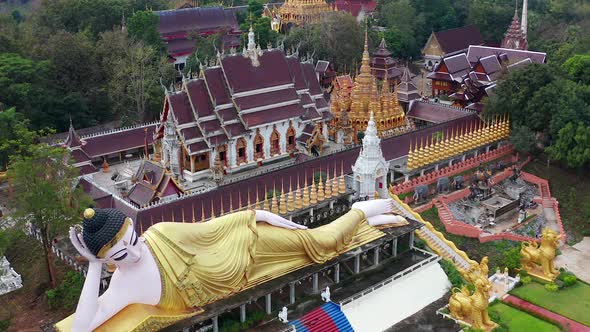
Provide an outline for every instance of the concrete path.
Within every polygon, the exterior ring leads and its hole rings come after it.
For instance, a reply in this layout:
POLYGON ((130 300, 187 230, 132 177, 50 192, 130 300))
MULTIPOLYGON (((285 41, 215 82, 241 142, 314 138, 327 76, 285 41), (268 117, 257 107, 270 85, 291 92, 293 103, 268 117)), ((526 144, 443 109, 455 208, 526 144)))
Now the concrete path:
POLYGON ((503 299, 503 301, 512 304, 517 307, 525 311, 529 312, 545 317, 550 320, 558 323, 565 329, 570 332, 590 332, 590 327, 586 326, 582 324, 560 315, 543 308, 514 296, 509 295, 503 299))
POLYGON ((585 237, 582 241, 572 246, 566 245, 560 248, 562 254, 555 258, 555 265, 557 268, 562 267, 572 272, 580 279, 587 282, 590 282, 590 260, 590 237, 585 237))

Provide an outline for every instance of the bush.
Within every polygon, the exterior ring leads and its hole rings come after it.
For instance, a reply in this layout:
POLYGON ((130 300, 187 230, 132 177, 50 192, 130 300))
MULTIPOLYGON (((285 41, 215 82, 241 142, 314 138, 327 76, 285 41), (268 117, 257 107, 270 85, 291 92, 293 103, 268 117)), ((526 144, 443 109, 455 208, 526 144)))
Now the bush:
POLYGON ((521 279, 522 284, 526 285, 532 282, 532 278, 530 276, 526 276, 522 278, 521 279))
POLYGON ((84 278, 79 272, 69 271, 66 275, 61 284, 57 287, 46 292, 48 303, 51 309, 55 310, 58 309, 73 309, 77 303, 84 283, 84 278))
POLYGON ((521 267, 520 264, 520 252, 521 248, 518 246, 507 250, 503 252, 504 258, 503 266, 505 266, 509 268, 509 270, 513 271, 521 267))
POLYGON ((447 276, 453 287, 457 287, 460 288, 465 285, 465 281, 454 265, 454 264, 447 260, 442 260, 441 259, 440 264, 443 270, 447 275, 447 276))
POLYGON ((415 238, 414 242, 414 246, 420 249, 425 250, 426 248, 426 242, 423 240, 416 238, 415 238))
POLYGON ((413 192, 405 192, 407 193, 402 193, 398 195, 398 198, 403 201, 405 198, 413 194, 411 193, 413 192))
POLYGON ((548 291, 551 292, 556 292, 559 288, 557 284, 553 283, 547 283, 549 284, 545 284, 544 288, 548 291))
POLYGON ((573 285, 576 284, 577 280, 577 277, 574 275, 568 275, 563 278, 563 283, 565 287, 568 287, 573 285))
POLYGON ((10 325, 10 319, 6 319, 4 320, 0 320, 0 332, 4 332, 7 331, 10 325))

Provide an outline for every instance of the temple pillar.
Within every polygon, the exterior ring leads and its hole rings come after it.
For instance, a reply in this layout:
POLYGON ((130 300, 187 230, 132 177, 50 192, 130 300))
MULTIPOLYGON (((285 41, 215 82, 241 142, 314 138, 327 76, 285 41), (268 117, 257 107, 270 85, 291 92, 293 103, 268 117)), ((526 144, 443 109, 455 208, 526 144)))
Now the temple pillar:
POLYGON ((332 199, 329 203, 329 208, 332 209, 333 209, 334 205, 334 201, 332 199))
POLYGON ((489 153, 490 149, 491 146, 489 145, 488 144, 485 148, 486 153, 489 153))
POLYGON ((219 332, 218 316, 214 316, 212 319, 213 331, 215 332, 219 332))
POLYGON ((452 165, 453 159, 450 159, 448 163, 448 166, 451 167, 452 165))
POLYGON ((319 286, 318 275, 319 274, 315 273, 312 275, 313 293, 318 293, 319 291, 319 286))
POLYGON ((271 300, 271 295, 270 293, 265 295, 265 309, 267 314, 270 315, 272 313, 271 300))
POLYGON ((474 157, 477 157, 479 153, 479 150, 476 149, 475 152, 474 157))
POLYGON ((392 252, 391 252, 393 257, 396 257, 397 255, 397 238, 394 238, 392 242, 392 252))
POLYGON ((374 253, 373 262, 373 266, 377 267, 376 266, 379 264, 379 255, 380 247, 378 246, 373 249, 374 253))
POLYGON ((405 174, 404 177, 404 182, 408 182, 409 180, 409 174, 405 174))
POLYGON ((439 165, 437 164, 439 163, 435 164, 435 171, 438 171, 439 169, 439 165))
POLYGON ((463 154, 461 157, 461 161, 464 162, 466 159, 466 154, 463 154))
POLYGON ((243 303, 240 307, 240 322, 243 323, 246 321, 246 305, 244 304, 243 303))
POLYGON ((420 172, 420 176, 424 176, 424 174, 425 170, 423 168, 420 172))
POLYGON ((314 213, 312 212, 314 212, 312 207, 309 212, 309 214, 312 218, 314 215, 314 213))
POLYGON ((357 274, 360 272, 360 255, 357 254, 354 258, 354 273, 357 274))
POLYGON ((292 281, 289 285, 290 288, 289 293, 290 304, 294 304, 295 302, 295 283, 293 282, 292 281))
POLYGON ((189 155, 190 163, 190 167, 191 173, 194 173, 195 171, 195 155, 191 155, 190 157, 189 155))
POLYGON ((414 232, 411 232, 410 235, 409 243, 409 247, 412 248, 414 247, 414 232))
POLYGON ((339 283, 340 281, 340 266, 338 262, 334 267, 334 281, 335 283, 339 283))

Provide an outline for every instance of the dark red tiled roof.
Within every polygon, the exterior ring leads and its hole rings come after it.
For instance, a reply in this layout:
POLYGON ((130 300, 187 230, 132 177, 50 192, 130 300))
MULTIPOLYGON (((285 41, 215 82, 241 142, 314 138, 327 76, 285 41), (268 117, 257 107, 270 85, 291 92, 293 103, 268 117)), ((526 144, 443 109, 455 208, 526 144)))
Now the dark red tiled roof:
POLYGON ((334 3, 334 7, 341 11, 346 11, 350 13, 356 18, 363 9, 365 13, 369 13, 375 11, 377 2, 372 0, 336 0, 334 3))
POLYGON ((436 103, 424 102, 416 100, 410 103, 407 116, 421 120, 434 123, 441 123, 459 118, 465 117, 472 114, 469 112, 460 110, 454 107, 449 106, 436 103))
POLYGON ((192 54, 196 48, 196 43, 194 39, 176 39, 170 40, 165 42, 168 54, 174 57, 183 55, 192 54))
POLYGON ((71 151, 72 158, 74 159, 75 163, 77 163, 86 162, 91 160, 83 150, 79 149, 76 149, 71 151))
POLYGON ((316 64, 315 71, 323 74, 328 69, 329 63, 328 61, 323 60, 319 60, 316 64))
MULTIPOLYGON (((92 158, 94 158, 143 147, 145 143, 144 139, 145 135, 145 127, 135 128, 91 137, 84 139, 87 143, 84 147, 85 152, 92 158)), ((147 127, 148 128, 147 137, 147 144, 153 144, 153 135, 155 131, 155 126, 152 125, 147 127)))
POLYGON ((383 37, 377 49, 373 54, 374 57, 379 58, 386 58, 390 57, 392 53, 387 49, 387 46, 384 38, 383 37))
POLYGON ((210 102, 209 95, 207 89, 203 80, 197 79, 199 80, 192 80, 187 83, 187 89, 190 100, 196 112, 198 117, 205 117, 213 114, 213 108, 210 102))
POLYGON ((111 196, 112 195, 95 186, 83 178, 80 178, 79 185, 81 185, 85 193, 91 198, 96 201, 98 199, 111 196))
POLYGON ((247 131, 241 122, 237 122, 239 123, 236 123, 224 126, 224 127, 230 138, 241 136, 247 131))
POLYGON ((305 79, 306 80, 308 85, 309 93, 313 96, 320 94, 322 94, 322 91, 318 81, 317 78, 313 65, 310 63, 302 63, 301 65, 305 79))
POLYGON ((545 63, 546 59, 546 53, 541 52, 527 51, 493 47, 481 46, 470 46, 467 53, 467 57, 469 61, 473 63, 477 62, 481 58, 486 57, 490 55, 495 55, 499 56, 502 54, 506 54, 508 58, 510 63, 514 63, 525 59, 530 58, 532 62, 537 63, 545 63))
POLYGON ((221 125, 218 119, 216 118, 213 119, 201 122, 199 124, 205 134, 206 135, 210 134, 209 133, 217 131, 221 129, 221 125))
POLYGON ((78 147, 82 145, 82 142, 72 125, 70 125, 69 131, 67 136, 63 145, 70 148, 78 147))
POLYGON ((127 198, 132 202, 136 204, 141 207, 146 205, 151 202, 155 194, 154 190, 149 188, 138 182, 132 188, 129 192, 127 198))
POLYGON ((303 93, 300 95, 301 99, 302 105, 312 104, 314 103, 311 97, 308 93, 303 93))
POLYGON ((222 28, 227 28, 230 30, 238 30, 238 23, 232 11, 227 11, 222 7, 197 7, 195 8, 189 8, 173 10, 156 11, 155 13, 159 16, 159 23, 158 30, 163 37, 175 38, 174 36, 189 32, 215 32, 222 28))
POLYGON ((182 92, 171 94, 167 96, 170 101, 170 105, 173 111, 174 116, 179 125, 195 121, 191 106, 189 102, 187 94, 183 90, 182 92))
POLYGON ((294 104, 290 105, 274 108, 263 111, 255 112, 241 115, 245 123, 246 122, 247 126, 250 127, 256 126, 267 123, 270 123, 300 116, 304 114, 304 111, 300 104, 294 104))
POLYGON ((471 45, 483 45, 484 41, 478 26, 474 25, 469 25, 463 27, 441 31, 435 32, 433 33, 438 41, 441 48, 445 54, 451 54, 466 49, 471 45))
POLYGON ((97 169, 94 165, 90 164, 86 164, 79 167, 78 168, 80 172, 79 174, 82 175, 91 174, 96 172, 97 170, 97 169))
POLYGON ((217 111, 218 114, 221 119, 225 122, 236 119, 238 118, 238 114, 237 110, 233 107, 230 108, 224 109, 222 109, 217 111))
POLYGON ((154 163, 150 161, 144 161, 140 165, 137 170, 135 175, 138 181, 145 185, 153 187, 158 185, 161 180, 165 170, 161 165, 154 163))
POLYGON ((228 140, 228 138, 225 133, 222 133, 208 138, 209 142, 210 142, 211 146, 216 146, 227 142, 228 140))
POLYGON ((304 78, 302 70, 301 63, 298 58, 299 57, 293 56, 289 56, 288 55, 287 60, 289 67, 289 69, 294 80, 295 86, 295 88, 297 91, 308 88, 304 78))
POLYGON ((496 55, 492 55, 487 57, 481 58, 479 62, 480 62, 484 69, 487 75, 488 74, 489 75, 499 71, 502 69, 501 65, 496 55))
POLYGON ((290 101, 294 101, 299 99, 295 89, 291 88, 288 88, 279 90, 268 92, 260 94, 252 95, 236 98, 234 98, 234 102, 239 108, 242 111, 262 106, 270 105, 290 101))
POLYGON ((318 120, 322 119, 322 115, 314 108, 316 107, 307 107, 309 108, 305 108, 302 118, 304 120, 318 120))
POLYGON ((437 72, 433 72, 429 74, 428 73, 427 78, 435 80, 452 81, 452 79, 451 75, 447 73, 437 72))
POLYGON ((192 127, 184 128, 180 130, 181 135, 183 136, 184 140, 190 140, 195 138, 199 138, 203 136, 199 128, 195 126, 192 127))
POLYGON ((205 151, 209 151, 209 148, 207 144, 203 141, 199 141, 191 144, 188 146, 189 153, 192 154, 200 153, 205 151))
POLYGON ((223 72, 220 67, 216 67, 212 68, 207 68, 204 73, 204 77, 206 81, 207 87, 208 87, 212 97, 217 105, 221 105, 226 104, 231 102, 229 95, 224 82, 223 72))
POLYGON ((324 108, 329 107, 328 103, 326 101, 322 96, 321 98, 317 98, 315 101, 315 104, 317 109, 321 109, 324 108))
POLYGON ((283 52, 279 50, 265 51, 259 58, 260 65, 257 67, 252 66, 252 62, 249 58, 245 58, 241 55, 237 55, 224 57, 221 61, 223 69, 228 81, 229 86, 235 93, 271 87, 279 85, 292 84, 292 79, 289 70, 286 58, 283 52))
POLYGON ((467 59, 466 55, 463 53, 445 58, 443 60, 447 67, 450 74, 454 76, 461 76, 465 74, 470 70, 471 66, 470 62, 467 59))

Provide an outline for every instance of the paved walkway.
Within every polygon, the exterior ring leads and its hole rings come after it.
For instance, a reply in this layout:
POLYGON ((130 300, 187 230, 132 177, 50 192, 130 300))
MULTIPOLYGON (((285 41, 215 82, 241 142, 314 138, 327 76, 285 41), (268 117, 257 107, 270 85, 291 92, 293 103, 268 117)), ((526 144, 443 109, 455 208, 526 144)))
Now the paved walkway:
POLYGON ((545 317, 550 320, 559 323, 564 328, 568 331, 573 332, 590 332, 590 327, 586 326, 582 324, 560 315, 543 308, 514 296, 509 295, 502 300, 505 302, 510 303, 521 309, 525 311, 531 312, 541 316, 545 317))
POLYGON ((585 237, 582 241, 572 246, 566 245, 559 249, 563 253, 555 258, 555 265, 558 267, 563 267, 572 272, 580 279, 590 283, 590 269, 587 267, 590 266, 590 237, 585 237))

